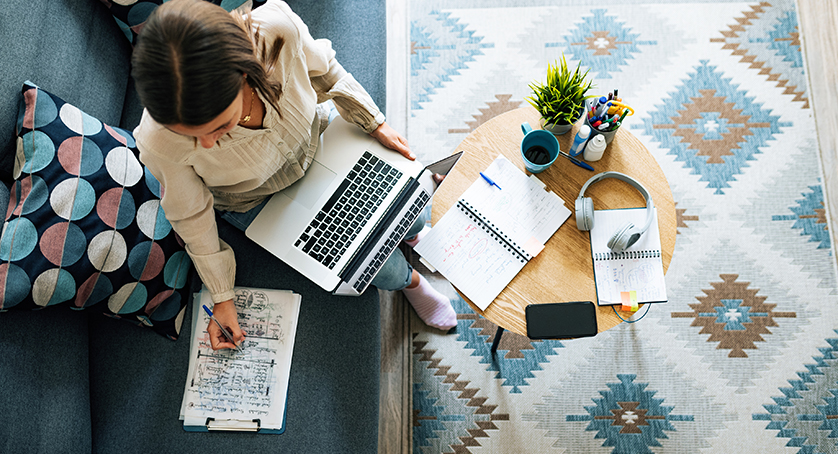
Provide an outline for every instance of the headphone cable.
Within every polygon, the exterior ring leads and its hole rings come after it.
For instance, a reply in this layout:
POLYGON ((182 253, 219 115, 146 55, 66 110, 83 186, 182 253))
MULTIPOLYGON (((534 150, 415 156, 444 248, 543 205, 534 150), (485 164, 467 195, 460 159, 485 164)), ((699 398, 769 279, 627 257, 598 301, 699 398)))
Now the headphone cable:
POLYGON ((611 306, 615 314, 619 318, 624 322, 629 323, 634 323, 639 321, 643 319, 648 313, 650 309, 651 305, 650 303, 646 303, 646 310, 643 314, 643 315, 638 318, 634 320, 628 320, 621 317, 617 311, 614 305, 611 306))

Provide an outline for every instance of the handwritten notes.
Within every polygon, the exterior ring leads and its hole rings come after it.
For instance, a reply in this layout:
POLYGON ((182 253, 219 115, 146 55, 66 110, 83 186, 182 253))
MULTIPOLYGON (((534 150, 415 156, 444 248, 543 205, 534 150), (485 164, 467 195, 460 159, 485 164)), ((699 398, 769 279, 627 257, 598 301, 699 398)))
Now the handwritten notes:
POLYGON ((490 177, 501 189, 488 184, 483 178, 477 178, 461 198, 433 227, 415 249, 420 255, 481 309, 485 309, 523 268, 531 257, 537 255, 545 243, 569 216, 570 212, 559 197, 545 190, 538 180, 528 177, 504 157, 498 157, 483 173, 490 177))
POLYGON ((283 426, 286 395, 297 320, 300 304, 300 296, 288 291, 236 288, 235 302, 241 328, 247 333, 240 352, 229 349, 213 352, 206 329, 209 319, 208 315, 199 308, 201 304, 212 304, 206 289, 196 298, 193 310, 193 335, 188 373, 182 408, 181 417, 186 425, 196 422, 205 423, 206 419, 244 421, 259 420, 262 428, 279 428, 283 426))
POLYGON ((661 258, 661 245, 656 213, 649 228, 638 241, 623 253, 617 254, 611 252, 607 245, 609 239, 617 229, 627 222, 642 226, 646 219, 646 208, 635 208, 634 209, 594 210, 594 227, 590 235, 597 295, 600 305, 610 305, 623 304, 623 293, 635 292, 637 302, 642 303, 667 301, 663 269, 661 258))
POLYGON ((520 255, 508 247, 493 233, 484 229, 481 223, 471 217, 458 206, 455 206, 441 219, 418 245, 417 251, 444 276, 479 307, 484 310, 524 266, 527 262, 520 255), (434 232, 438 235, 435 239, 434 232))

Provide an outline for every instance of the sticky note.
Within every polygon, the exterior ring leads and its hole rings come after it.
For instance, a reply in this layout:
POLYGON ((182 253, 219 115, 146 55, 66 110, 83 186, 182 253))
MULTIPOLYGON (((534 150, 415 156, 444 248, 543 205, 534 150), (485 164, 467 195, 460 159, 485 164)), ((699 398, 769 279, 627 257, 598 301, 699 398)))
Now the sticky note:
POLYGON ((628 292, 620 292, 621 300, 621 310, 626 311, 636 312, 639 308, 636 291, 630 291, 628 292))
POLYGON ((529 238, 527 242, 522 246, 524 250, 528 253, 533 257, 537 256, 544 248, 544 244, 541 244, 534 236, 529 238))

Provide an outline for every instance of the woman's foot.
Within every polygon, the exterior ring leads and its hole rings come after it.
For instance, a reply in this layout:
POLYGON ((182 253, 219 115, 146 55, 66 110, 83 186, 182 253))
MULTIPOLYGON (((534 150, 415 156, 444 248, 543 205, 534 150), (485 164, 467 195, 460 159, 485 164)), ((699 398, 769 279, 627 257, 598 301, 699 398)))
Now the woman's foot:
POLYGON ((457 315, 452 306, 450 300, 446 296, 435 290, 425 278, 414 270, 414 272, 418 277, 418 285, 403 289, 404 295, 416 311, 420 318, 428 325, 443 330, 449 330, 457 325, 457 315))
POLYGON ((411 238, 407 238, 403 240, 406 244, 412 248, 414 248, 425 235, 429 232, 431 228, 429 226, 425 225, 421 231, 411 238))

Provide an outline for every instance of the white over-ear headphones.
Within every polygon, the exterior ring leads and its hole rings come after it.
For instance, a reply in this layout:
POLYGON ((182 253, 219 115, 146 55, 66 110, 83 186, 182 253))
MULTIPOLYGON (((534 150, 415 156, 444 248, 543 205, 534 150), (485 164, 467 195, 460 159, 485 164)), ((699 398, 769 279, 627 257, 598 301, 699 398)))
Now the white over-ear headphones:
POLYGON ((594 209, 592 199, 583 195, 590 185, 598 181, 608 178, 614 178, 627 182, 639 190, 646 200, 647 216, 643 228, 638 228, 631 222, 627 222, 615 231, 610 238, 607 245, 612 251, 619 253, 624 251, 635 243, 650 226, 654 217, 654 204, 648 191, 639 182, 625 174, 613 171, 607 171, 596 175, 589 179, 582 187, 578 197, 575 202, 575 215, 578 230, 589 231, 594 228, 594 209))

